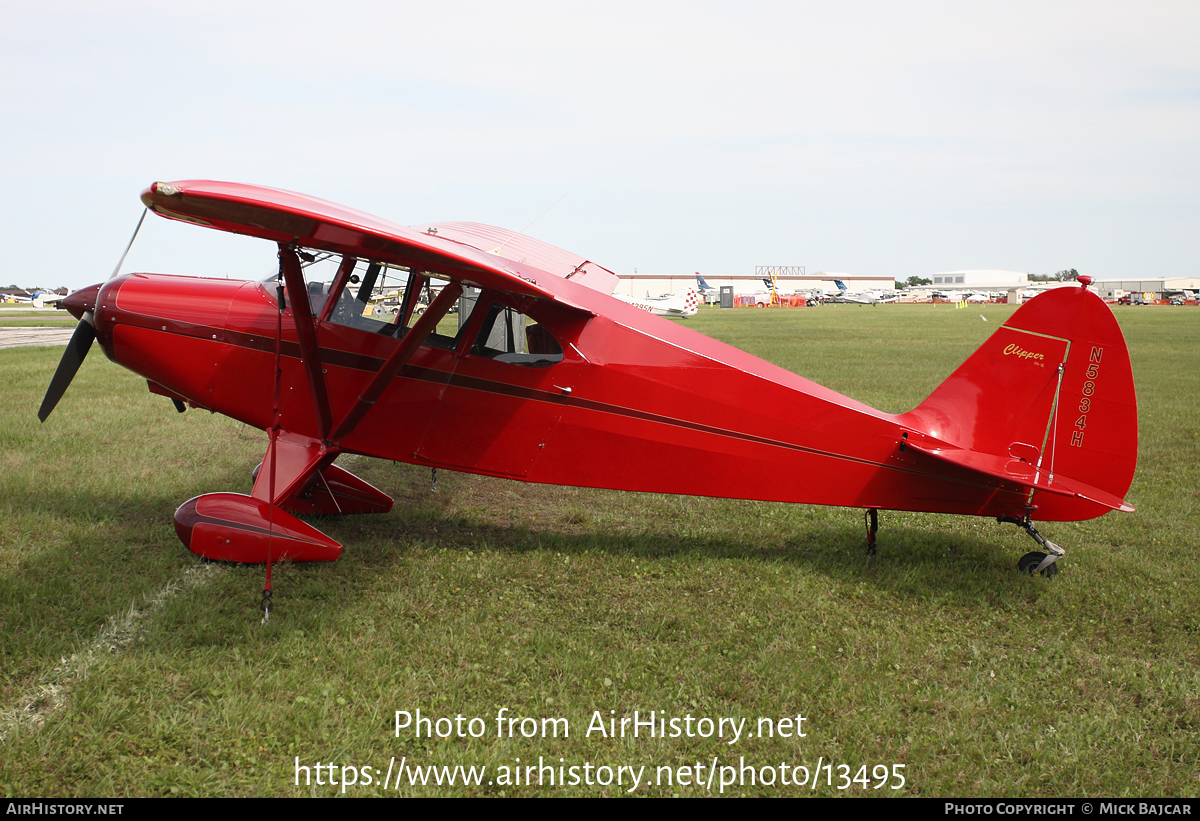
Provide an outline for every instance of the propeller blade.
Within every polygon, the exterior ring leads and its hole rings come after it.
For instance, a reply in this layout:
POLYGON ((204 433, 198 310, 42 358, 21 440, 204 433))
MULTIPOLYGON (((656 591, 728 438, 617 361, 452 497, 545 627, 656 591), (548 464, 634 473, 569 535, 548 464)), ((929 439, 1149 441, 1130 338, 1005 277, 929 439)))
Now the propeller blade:
POLYGON ((95 329, 93 323, 93 315, 90 311, 84 313, 71 338, 68 343, 38 412, 39 419, 44 423, 67 389, 87 354, 95 338, 95 329))
MULTIPOLYGON (((95 307, 101 284, 72 293, 63 303, 73 315, 80 316, 80 320, 68 344, 37 414, 42 423, 46 420, 66 391, 96 338, 93 310, 84 310, 81 316, 77 311, 85 308, 89 303, 95 307)), ((116 278, 143 224, 148 208, 144 208, 129 243, 108 280, 116 278)))

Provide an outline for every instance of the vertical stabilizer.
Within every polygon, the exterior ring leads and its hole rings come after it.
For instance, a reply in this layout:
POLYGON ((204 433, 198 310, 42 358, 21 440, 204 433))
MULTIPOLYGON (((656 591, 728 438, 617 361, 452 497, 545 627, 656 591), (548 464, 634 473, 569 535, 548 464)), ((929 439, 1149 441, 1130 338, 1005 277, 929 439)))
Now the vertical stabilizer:
MULTIPOLYGON (((903 423, 957 449, 1007 460, 1014 478, 1034 472, 1060 484, 1082 483, 1121 499, 1131 485, 1137 458, 1137 408, 1131 365, 1125 340, 1109 306, 1084 287, 1065 287, 1048 291, 1025 304, 917 408, 901 417, 903 423)), ((1036 493, 1034 518, 1045 520, 1086 519, 1107 511, 1085 498, 1036 493)))

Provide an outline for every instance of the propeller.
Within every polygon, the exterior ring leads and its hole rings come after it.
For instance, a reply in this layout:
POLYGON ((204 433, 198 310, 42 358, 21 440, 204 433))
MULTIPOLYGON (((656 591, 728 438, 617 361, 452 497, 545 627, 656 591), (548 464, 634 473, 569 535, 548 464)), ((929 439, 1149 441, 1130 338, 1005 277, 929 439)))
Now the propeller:
POLYGON ((69 341, 38 412, 39 420, 44 423, 67 389, 87 354, 95 338, 94 316, 92 311, 85 311, 69 341))
MULTIPOLYGON (((80 319, 53 377, 38 412, 38 419, 44 423, 71 383, 96 337, 94 311, 101 285, 98 284, 71 294, 63 302, 63 306, 80 319)), ((148 209, 144 209, 127 247, 109 279, 116 277, 141 227, 148 209)))

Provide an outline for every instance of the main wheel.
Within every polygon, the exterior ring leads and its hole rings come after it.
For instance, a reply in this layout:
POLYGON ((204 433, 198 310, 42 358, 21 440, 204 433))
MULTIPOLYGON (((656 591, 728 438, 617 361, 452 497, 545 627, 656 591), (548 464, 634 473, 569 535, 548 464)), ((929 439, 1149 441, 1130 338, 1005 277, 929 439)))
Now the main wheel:
MULTIPOLYGON (((1036 569, 1045 558, 1047 554, 1040 552, 1030 552, 1022 556, 1018 563, 1017 568, 1020 573, 1032 575, 1036 572, 1036 569)), ((1051 577, 1057 574, 1059 571, 1057 563, 1053 563, 1043 570, 1041 574, 1046 577, 1051 577)))

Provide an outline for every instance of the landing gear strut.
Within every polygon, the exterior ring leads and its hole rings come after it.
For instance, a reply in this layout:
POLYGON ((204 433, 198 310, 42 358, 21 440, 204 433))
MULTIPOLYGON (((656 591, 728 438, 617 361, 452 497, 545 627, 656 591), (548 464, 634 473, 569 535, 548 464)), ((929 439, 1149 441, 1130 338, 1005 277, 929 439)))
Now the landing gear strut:
POLYGON ((1057 562, 1065 556, 1065 551, 1056 544, 1043 537, 1037 530, 1028 515, 1023 520, 1010 517, 998 517, 997 522, 1002 523, 1012 523, 1022 528, 1041 547, 1047 552, 1035 551, 1025 554, 1018 562, 1017 568, 1020 573, 1032 575, 1039 573, 1048 578, 1056 575, 1059 571, 1057 562))
POLYGON ((874 557, 876 554, 876 534, 878 530, 878 509, 872 508, 866 511, 864 517, 864 521, 867 537, 867 553, 868 557, 874 557))

